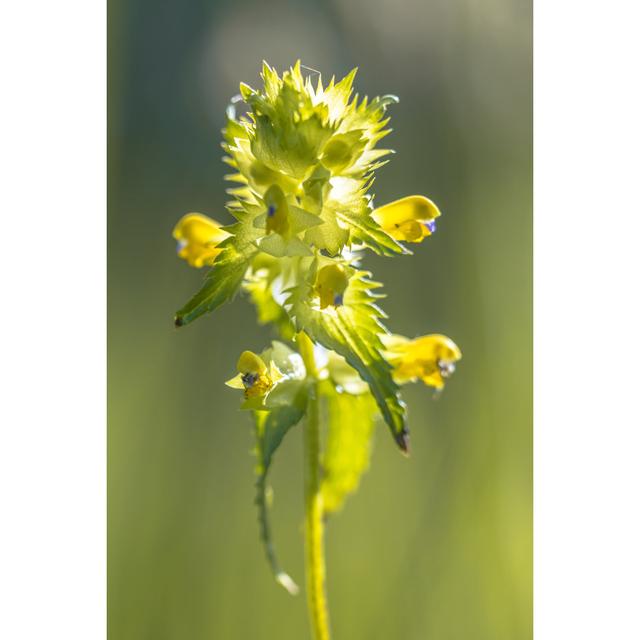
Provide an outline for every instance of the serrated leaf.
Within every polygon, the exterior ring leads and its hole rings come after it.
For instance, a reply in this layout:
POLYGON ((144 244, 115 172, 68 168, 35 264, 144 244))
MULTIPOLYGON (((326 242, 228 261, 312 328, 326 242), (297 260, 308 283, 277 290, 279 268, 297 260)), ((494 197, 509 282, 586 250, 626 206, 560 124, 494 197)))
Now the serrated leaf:
POLYGON ((351 240, 366 246, 381 255, 391 256, 408 252, 404 247, 384 231, 371 215, 372 210, 369 204, 369 197, 365 194, 372 180, 364 181, 343 176, 332 179, 333 186, 329 200, 325 204, 321 217, 329 220, 327 211, 331 212, 334 225, 342 229, 347 229, 351 236, 351 240))
POLYGON ((294 406, 282 406, 269 411, 254 411, 257 465, 256 495, 255 502, 258 508, 258 520, 260 528, 260 537, 264 545, 266 556, 276 580, 280 584, 290 593, 295 594, 299 591, 298 587, 288 574, 281 569, 275 551, 272 538, 267 497, 267 475, 274 455, 288 431, 300 421, 304 414, 304 410, 294 406))
POLYGON ((207 274, 203 286, 175 315, 175 327, 182 327, 192 322, 201 316, 214 310, 234 297, 240 286, 254 254, 255 250, 238 251, 233 243, 233 238, 229 238, 219 246, 224 249, 207 274))
POLYGON ((381 285, 366 279, 367 272, 354 272, 344 296, 344 305, 321 310, 312 294, 312 285, 307 283, 292 291, 286 304, 291 306, 291 313, 298 330, 303 330, 316 342, 342 356, 359 374, 368 385, 389 428, 395 441, 403 452, 408 452, 408 431, 405 420, 405 406, 399 395, 399 388, 392 378, 392 368, 382 355, 383 346, 378 335, 388 332, 379 319, 385 315, 374 303, 380 296, 374 292, 381 285))
POLYGON ((333 256, 338 254, 349 240, 349 230, 339 225, 337 216, 335 212, 326 205, 322 210, 321 217, 324 223, 306 231, 304 238, 306 242, 314 246, 320 250, 326 250, 329 254, 333 256))
POLYGON ((369 392, 355 395, 345 392, 339 393, 331 382, 325 381, 320 387, 320 396, 326 404, 328 424, 326 446, 322 461, 323 479, 321 488, 325 513, 332 513, 341 509, 346 498, 357 490, 362 474, 368 469, 372 448, 375 419, 379 412, 375 401, 369 392))
POLYGON ((286 239, 277 233, 273 233, 260 240, 257 244, 260 250, 276 258, 303 256, 311 256, 313 251, 301 240, 296 236, 286 239))
POLYGON ((350 227, 352 238, 371 249, 376 253, 380 255, 391 256, 399 254, 406 254, 410 253, 406 248, 395 240, 380 227, 370 215, 368 210, 353 211, 353 209, 346 208, 336 211, 336 218, 350 227))

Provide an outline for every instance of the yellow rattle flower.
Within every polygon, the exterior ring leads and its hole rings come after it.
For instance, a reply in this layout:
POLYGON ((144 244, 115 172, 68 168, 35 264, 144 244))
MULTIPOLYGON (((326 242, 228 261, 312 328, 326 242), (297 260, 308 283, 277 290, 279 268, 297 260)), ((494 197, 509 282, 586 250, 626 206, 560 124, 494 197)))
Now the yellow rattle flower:
POLYGON ((420 378, 425 385, 440 389, 444 388, 445 380, 452 375, 455 370, 455 364, 462 356, 460 349, 450 338, 439 334, 431 334, 411 340, 402 336, 394 335, 386 335, 381 337, 386 349, 386 358, 393 367, 393 377, 398 384, 413 382, 420 378))
POLYGON ((282 379, 282 375, 272 361, 269 369, 261 357, 250 351, 244 351, 239 358, 237 365, 238 375, 225 383, 228 387, 244 390, 246 399, 260 397, 266 395, 278 381, 282 379))
POLYGON ((265 192, 264 199, 267 208, 266 231, 268 235, 273 231, 284 237, 288 237, 290 232, 289 209, 285 194, 280 186, 274 184, 265 192))
POLYGON ((317 275, 315 287, 315 292, 319 296, 321 310, 331 305, 337 307, 343 304, 345 291, 348 285, 349 280, 343 268, 335 264, 331 264, 320 269, 317 275))
POLYGON ((218 222, 202 214, 196 213, 188 213, 181 218, 173 230, 173 236, 177 242, 178 256, 186 260, 190 266, 198 268, 212 265, 216 258, 223 251, 216 247, 231 234, 223 230, 218 222))
POLYGON ((425 196, 408 196, 385 205, 372 211, 372 218, 390 235, 396 240, 417 243, 421 242, 428 236, 435 232, 436 228, 435 219, 441 215, 439 208, 425 196))

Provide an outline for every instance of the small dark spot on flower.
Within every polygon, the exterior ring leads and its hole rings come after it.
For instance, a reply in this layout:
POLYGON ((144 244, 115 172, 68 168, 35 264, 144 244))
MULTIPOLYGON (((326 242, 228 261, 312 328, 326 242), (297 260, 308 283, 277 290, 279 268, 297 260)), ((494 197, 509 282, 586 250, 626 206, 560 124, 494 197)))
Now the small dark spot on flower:
POLYGON ((431 232, 429 233, 434 233, 436 230, 436 222, 435 220, 431 220, 424 223, 426 228, 431 232))
POLYGON ((267 212, 268 217, 273 217, 276 211, 276 207, 272 205, 270 205, 267 212))
POLYGON ((258 374, 252 373, 244 373, 241 378, 243 383, 246 388, 250 388, 254 385, 258 378, 258 374))
POLYGON ((438 360, 437 363, 438 369, 440 373, 443 378, 448 378, 454 373, 455 369, 455 364, 450 361, 438 360))
POLYGON ((334 297, 334 304, 335 306, 339 306, 343 305, 344 298, 343 294, 336 294, 334 297))

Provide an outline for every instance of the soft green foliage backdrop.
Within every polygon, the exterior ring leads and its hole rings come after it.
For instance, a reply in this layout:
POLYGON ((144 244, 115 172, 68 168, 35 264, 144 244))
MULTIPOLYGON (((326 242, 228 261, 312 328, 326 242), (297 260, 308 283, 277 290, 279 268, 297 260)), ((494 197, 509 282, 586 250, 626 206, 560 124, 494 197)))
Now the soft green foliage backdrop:
MULTIPOLYGON (((256 325, 253 308, 243 299, 182 330, 173 330, 172 313, 196 288, 202 276, 177 259, 170 229, 181 214, 196 209, 227 223, 219 133, 227 102, 241 79, 255 85, 263 57, 280 69, 298 59, 330 76, 360 66, 356 87, 362 94, 398 94, 402 102, 391 108, 393 132, 387 142, 399 152, 381 172, 375 188, 379 205, 408 193, 425 193, 444 211, 436 235, 417 247, 414 258, 377 259, 367 254, 367 266, 385 283, 392 330, 411 336, 441 330, 462 346, 464 359, 439 401, 420 385, 405 389, 412 432, 412 458, 404 460, 381 425, 372 466, 358 493, 330 523, 328 534, 328 589, 336 640, 394 639, 413 640, 516 640, 531 638, 532 287, 531 174, 531 8, 529 0, 400 0, 273 2, 111 0, 109 4, 109 636, 114 640, 297 640, 308 637, 305 603, 274 584, 259 544, 253 497, 252 433, 249 415, 239 412, 237 395, 224 386, 242 349, 261 350, 270 334, 256 325)), ((284 566, 302 581, 302 523, 301 437, 296 429, 278 452, 272 478, 275 493, 274 532, 284 566)))

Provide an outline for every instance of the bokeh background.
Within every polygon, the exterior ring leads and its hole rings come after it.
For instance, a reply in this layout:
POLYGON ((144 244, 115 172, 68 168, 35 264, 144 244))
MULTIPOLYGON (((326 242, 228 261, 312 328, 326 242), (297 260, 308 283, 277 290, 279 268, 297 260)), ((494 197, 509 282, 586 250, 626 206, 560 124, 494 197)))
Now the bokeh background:
MULTIPOLYGON (((355 87, 362 94, 396 93, 402 101, 391 109, 393 132, 387 141, 398 152, 379 173, 375 187, 378 204, 415 192, 433 197, 443 212, 436 235, 418 247, 414 258, 383 259, 367 256, 367 264, 386 285, 389 326, 409 336, 438 331, 450 335, 462 348, 465 359, 438 401, 422 385, 406 389, 412 433, 412 458, 401 457, 384 427, 379 428, 373 462, 359 492, 330 523, 328 534, 328 591, 336 640, 523 640, 532 636, 532 108, 531 0, 270 0, 109 0, 109 201, 108 205, 109 299, 108 563, 109 637, 113 640, 300 640, 308 637, 304 595, 293 598, 273 583, 259 543, 253 499, 252 433, 249 416, 238 411, 238 396, 224 386, 242 349, 260 350, 271 337, 268 328, 257 328, 252 306, 244 298, 180 331, 173 330, 172 313, 197 289, 203 275, 176 258, 171 229, 186 211, 201 211, 227 222, 220 143, 225 108, 241 80, 256 85, 262 58, 281 69, 298 59, 329 77, 360 67, 355 87)), ((296 428, 278 452, 273 473, 275 538, 284 565, 301 582, 303 577, 301 437, 296 428)))

